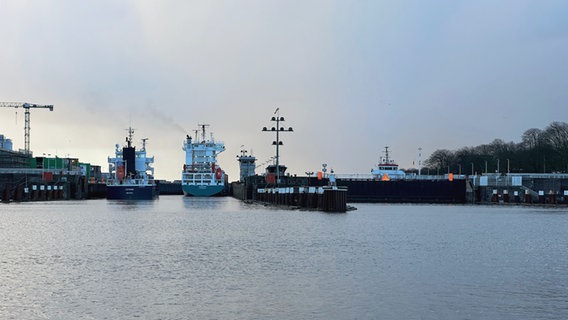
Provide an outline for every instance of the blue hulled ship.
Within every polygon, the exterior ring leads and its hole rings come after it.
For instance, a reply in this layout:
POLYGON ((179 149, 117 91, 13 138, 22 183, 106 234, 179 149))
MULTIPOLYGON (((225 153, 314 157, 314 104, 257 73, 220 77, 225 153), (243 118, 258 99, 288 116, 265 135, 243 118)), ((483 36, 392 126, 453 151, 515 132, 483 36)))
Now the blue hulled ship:
POLYGON ((154 161, 154 157, 147 157, 145 145, 147 139, 142 139, 142 148, 138 152, 132 144, 132 136, 134 132, 132 128, 129 128, 125 146, 121 148, 116 143, 115 157, 108 159, 110 176, 107 181, 106 194, 107 199, 142 200, 151 200, 158 197, 158 191, 154 179, 154 169, 151 165, 154 161))

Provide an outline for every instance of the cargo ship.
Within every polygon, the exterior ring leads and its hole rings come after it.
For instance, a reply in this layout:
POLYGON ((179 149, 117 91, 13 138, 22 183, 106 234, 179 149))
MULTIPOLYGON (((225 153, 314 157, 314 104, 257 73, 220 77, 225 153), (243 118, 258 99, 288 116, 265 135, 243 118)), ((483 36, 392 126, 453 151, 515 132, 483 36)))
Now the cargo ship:
POLYGON ((347 187, 347 202, 353 202, 426 203, 466 203, 466 177, 451 174, 440 176, 428 176, 412 174, 407 174, 402 170, 400 170, 398 164, 390 158, 388 147, 385 147, 385 156, 380 158, 379 162, 371 171, 371 175, 334 175, 335 183, 338 187, 347 187))
POLYGON ((109 169, 109 178, 106 184, 106 199, 134 200, 152 200, 158 197, 158 191, 154 179, 154 169, 151 165, 154 161, 154 157, 148 157, 146 153, 146 139, 142 139, 142 149, 137 151, 135 146, 132 145, 132 137, 134 133, 133 129, 129 127, 126 139, 126 145, 121 148, 118 143, 116 144, 115 157, 108 157, 109 169))
POLYGON ((225 173, 217 163, 216 156, 225 150, 224 142, 215 141, 211 132, 209 140, 206 136, 206 128, 210 125, 200 124, 194 140, 188 134, 182 148, 185 152, 185 162, 183 169, 181 183, 183 193, 187 196, 193 196, 206 197, 225 194, 227 190, 227 181, 225 173), (201 131, 201 137, 197 134, 201 131))

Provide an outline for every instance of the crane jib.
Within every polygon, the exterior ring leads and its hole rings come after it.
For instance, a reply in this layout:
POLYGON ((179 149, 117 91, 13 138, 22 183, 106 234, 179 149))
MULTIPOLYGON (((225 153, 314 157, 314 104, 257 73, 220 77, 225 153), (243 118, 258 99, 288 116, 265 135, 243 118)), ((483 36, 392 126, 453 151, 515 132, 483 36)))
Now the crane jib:
POLYGON ((25 153, 29 155, 31 154, 30 151, 30 115, 29 108, 47 108, 51 111, 53 111, 54 105, 42 105, 26 103, 12 102, 0 102, 0 107, 8 107, 17 108, 21 107, 25 109, 25 124, 24 131, 25 149, 25 153))

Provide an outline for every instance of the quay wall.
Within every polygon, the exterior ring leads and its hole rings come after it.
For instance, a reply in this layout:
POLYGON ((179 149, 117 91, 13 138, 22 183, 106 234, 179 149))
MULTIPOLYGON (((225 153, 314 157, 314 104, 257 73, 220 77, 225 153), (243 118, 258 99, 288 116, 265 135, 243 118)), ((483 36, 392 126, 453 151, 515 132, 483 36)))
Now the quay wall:
POLYGON ((158 190, 160 195, 183 195, 182 187, 181 186, 181 182, 177 181, 171 182, 163 180, 155 180, 157 185, 158 190))
POLYGON ((234 182, 230 184, 230 195, 235 198, 241 200, 252 200, 253 198, 253 188, 251 185, 247 185, 243 183, 238 182, 234 182))
POLYGON ((253 201, 272 205, 292 207, 301 209, 318 210, 326 212, 347 212, 347 190, 343 188, 318 186, 310 187, 291 186, 283 187, 268 186, 265 184, 249 184, 237 182, 230 183, 230 194, 235 198, 244 201, 253 201))
POLYGON ((474 202, 479 203, 508 203, 531 204, 568 204, 568 175, 564 174, 531 174, 519 175, 512 174, 508 175, 500 175, 478 176, 471 177, 474 195, 474 202))
POLYGON ((51 174, 50 175, 29 173, 5 173, 0 173, 0 193, 2 202, 21 201, 47 201, 56 200, 85 199, 91 196, 98 197, 102 194, 100 187, 92 186, 89 184, 86 177, 77 175, 51 174))
MULTIPOLYGON (((421 179, 400 182, 358 181, 353 186, 346 185, 346 181, 338 180, 337 186, 347 186, 347 202, 405 202, 428 203, 467 203, 471 204, 508 203, 531 204, 568 204, 568 174, 487 174, 471 176, 460 176, 452 181, 440 178, 436 180, 428 181, 421 179), (408 183, 409 187, 402 187, 403 183, 408 183), (361 190, 366 185, 367 189, 361 190)), ((259 189, 274 187, 267 184, 262 176, 251 176, 243 183, 239 182, 231 184, 231 196, 241 200, 255 200, 259 189)), ((310 186, 319 187, 328 184, 327 180, 318 180, 314 178, 300 177, 286 177, 282 185, 287 186, 310 186)))
POLYGON ((276 205, 290 206, 300 208, 318 210, 326 212, 347 212, 347 190, 334 187, 287 187, 285 188, 259 188, 253 192, 253 200, 260 202, 276 205))

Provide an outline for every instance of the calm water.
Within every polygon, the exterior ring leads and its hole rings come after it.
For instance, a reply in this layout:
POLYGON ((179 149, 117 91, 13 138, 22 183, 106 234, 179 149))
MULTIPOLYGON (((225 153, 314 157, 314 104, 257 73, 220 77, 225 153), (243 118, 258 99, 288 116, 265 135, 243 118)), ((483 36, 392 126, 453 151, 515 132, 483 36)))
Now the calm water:
POLYGON ((245 204, 231 198, 190 198, 164 196, 153 202, 129 203, 103 200, 0 205, 0 319, 408 319, 565 319, 568 315, 568 211, 564 209, 547 209, 515 207, 451 206, 356 204, 358 210, 343 214, 281 210, 245 204))

